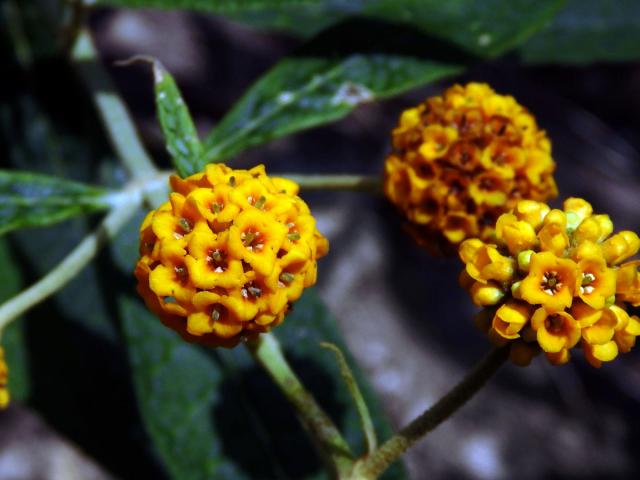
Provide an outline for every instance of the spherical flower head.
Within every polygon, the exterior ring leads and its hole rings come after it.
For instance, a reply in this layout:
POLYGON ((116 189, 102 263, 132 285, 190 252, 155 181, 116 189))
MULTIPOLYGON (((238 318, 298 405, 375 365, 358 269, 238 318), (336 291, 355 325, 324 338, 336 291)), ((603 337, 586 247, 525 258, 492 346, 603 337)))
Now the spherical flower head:
POLYGON ((524 366, 541 350, 552 364, 562 364, 569 361, 572 348, 581 347, 588 362, 597 367, 616 358, 620 352, 627 352, 634 346, 636 337, 640 334, 640 319, 626 312, 627 305, 640 306, 640 261, 626 261, 637 253, 640 247, 640 239, 635 232, 624 231, 613 234, 613 224, 607 215, 594 214, 591 205, 583 199, 568 198, 561 209, 552 209, 546 204, 529 200, 518 201, 512 211, 500 215, 491 244, 477 238, 464 240, 459 247, 459 255, 465 266, 460 279, 475 304, 485 308, 480 325, 496 345, 510 344, 512 361, 524 366))
POLYGON ((150 309, 167 325, 187 340, 212 346, 233 347, 241 340, 255 337, 282 322, 292 303, 300 297, 304 288, 315 284, 317 272, 316 260, 328 252, 328 241, 317 231, 315 220, 305 202, 298 195, 299 185, 285 179, 267 176, 262 165, 249 170, 235 170, 221 164, 207 165, 204 172, 182 179, 174 175, 170 179, 172 190, 169 201, 147 215, 140 229, 140 257, 135 270, 139 292, 150 309))
POLYGON ((8 405, 10 401, 10 395, 8 389, 8 368, 4 356, 4 351, 2 347, 0 347, 0 410, 5 409, 8 405))
MULTIPOLYGON (((486 84, 470 83, 465 86, 456 85, 445 91, 443 95, 430 98, 423 103, 402 113, 398 124, 392 133, 393 151, 386 159, 384 177, 384 193, 408 220, 407 227, 419 243, 435 252, 444 253, 455 252, 459 244, 467 238, 476 237, 486 241, 493 237, 498 216, 512 210, 519 199, 543 201, 556 196, 557 190, 553 175, 555 164, 552 159, 550 143, 544 131, 539 129, 533 116, 512 97, 497 94, 486 84)), ((518 224, 502 225, 513 238, 512 230, 521 228, 518 224)), ((529 237, 521 239, 528 242, 532 234, 528 230, 529 237)))

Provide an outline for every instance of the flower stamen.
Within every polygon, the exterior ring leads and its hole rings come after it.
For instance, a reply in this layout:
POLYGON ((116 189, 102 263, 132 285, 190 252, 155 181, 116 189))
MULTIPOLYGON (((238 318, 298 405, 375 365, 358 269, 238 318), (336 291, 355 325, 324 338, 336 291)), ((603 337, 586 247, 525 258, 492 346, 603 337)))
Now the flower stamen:
POLYGON ((554 295, 556 293, 561 289, 563 284, 561 282, 557 272, 553 271, 549 272, 546 272, 543 277, 543 281, 541 282, 541 286, 544 292, 550 295, 554 295))
POLYGON ((192 230, 192 224, 187 219, 183 217, 182 219, 181 217, 178 223, 181 229, 186 233, 190 233, 192 230))

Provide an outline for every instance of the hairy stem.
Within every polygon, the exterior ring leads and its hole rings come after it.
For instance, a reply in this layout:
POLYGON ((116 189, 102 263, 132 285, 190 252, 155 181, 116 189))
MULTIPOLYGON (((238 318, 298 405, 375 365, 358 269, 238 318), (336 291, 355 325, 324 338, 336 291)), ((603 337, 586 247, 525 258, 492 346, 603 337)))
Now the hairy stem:
POLYGON ((457 385, 434 405, 403 428, 383 444, 372 454, 357 463, 352 474, 352 479, 376 479, 412 445, 447 419, 475 395, 496 372, 508 357, 508 347, 502 347, 493 350, 457 385))
POLYGON ((325 462, 332 468, 334 475, 339 478, 346 478, 353 466, 353 458, 348 445, 337 428, 329 417, 317 403, 313 396, 307 391, 290 367, 285 358, 277 340, 272 334, 262 334, 257 340, 247 343, 248 349, 257 362, 262 366, 296 410, 302 423, 316 444, 325 462))

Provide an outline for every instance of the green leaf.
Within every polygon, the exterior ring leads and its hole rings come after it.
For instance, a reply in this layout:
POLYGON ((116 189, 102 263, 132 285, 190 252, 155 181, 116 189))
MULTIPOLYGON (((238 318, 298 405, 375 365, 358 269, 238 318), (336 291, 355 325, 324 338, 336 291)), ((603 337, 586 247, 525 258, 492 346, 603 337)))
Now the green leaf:
POLYGON ((24 171, 0 170, 0 235, 17 228, 46 226, 51 225, 81 214, 109 208, 109 201, 108 192, 104 189, 80 183, 51 176, 24 171))
POLYGON ((166 148, 179 175, 184 178, 200 171, 199 159, 203 149, 189 111, 173 78, 160 62, 152 59, 154 78, 157 114, 165 138, 166 148))
POLYGON ((521 51, 524 61, 532 63, 561 63, 584 64, 603 61, 627 61, 640 59, 640 3, 636 0, 618 0, 613 2, 597 0, 569 0, 568 4, 547 27, 537 33, 522 47, 521 51))
POLYGON ((566 0, 485 0, 481 2, 474 0, 404 0, 400 2, 393 0, 379 0, 365 3, 364 13, 375 18, 404 23, 414 26, 427 33, 482 57, 495 57, 517 46, 553 17, 566 0))
MULTIPOLYGON (((138 401, 147 429, 172 477, 189 480, 209 479, 282 478, 326 478, 302 429, 295 419, 295 413, 264 372, 258 368, 244 348, 238 347, 232 350, 207 350, 185 342, 164 326, 138 301, 124 296, 120 304, 138 401)), ((333 319, 312 291, 307 291, 296 304, 293 312, 276 332, 293 367, 321 404, 335 420, 356 452, 364 452, 364 441, 357 412, 332 354, 319 346, 321 341, 331 341, 346 350, 333 319)), ((378 431, 382 437, 388 437, 390 431, 372 391, 357 368, 354 372, 369 406, 378 431)), ((407 478, 401 465, 397 465, 383 478, 394 479, 407 478)), ((349 363, 353 366, 353 359, 348 357, 349 363)))
POLYGON ((202 163, 224 160, 236 155, 245 149, 294 132, 340 119, 348 114, 360 104, 392 96, 410 89, 460 72, 466 57, 441 45, 438 55, 426 60, 417 50, 418 42, 435 42, 421 34, 374 22, 350 22, 323 34, 295 55, 282 61, 253 85, 204 141, 205 149, 202 163))
POLYGON ((260 26, 283 29, 307 36, 316 33, 324 28, 356 15, 373 19, 395 22, 411 26, 466 50, 482 56, 496 56, 516 46, 539 28, 554 15, 563 4, 565 0, 487 0, 480 2, 473 0, 376 0, 362 1, 308 0, 303 2, 294 0, 252 0, 240 2, 228 0, 98 0, 98 4, 134 7, 187 8, 226 15, 233 19, 244 21, 260 26))
POLYGON ((211 408, 222 399, 221 385, 223 381, 223 372, 212 363, 205 353, 179 339, 176 334, 166 328, 137 301, 126 297, 120 300, 120 310, 123 321, 123 329, 129 349, 130 359, 137 396, 147 428, 172 477, 184 479, 233 478, 243 478, 238 471, 229 466, 231 477, 220 476, 219 468, 224 462, 222 448, 211 420, 211 408))
POLYGON ((203 163, 225 160, 238 154, 248 148, 294 132, 331 122, 344 117, 360 104, 393 95, 400 92, 460 72, 458 67, 382 54, 369 56, 353 55, 337 60, 314 58, 291 58, 284 60, 254 85, 204 141, 205 147, 203 163))

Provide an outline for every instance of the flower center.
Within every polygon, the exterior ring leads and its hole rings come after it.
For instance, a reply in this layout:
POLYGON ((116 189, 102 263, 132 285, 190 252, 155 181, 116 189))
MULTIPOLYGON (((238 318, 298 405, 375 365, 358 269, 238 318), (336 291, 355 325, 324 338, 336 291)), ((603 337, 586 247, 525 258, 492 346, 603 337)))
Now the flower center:
POLYGON ((581 283, 580 292, 584 294, 589 294, 593 292, 595 288, 592 284, 596 279, 595 275, 591 273, 584 273, 582 277, 581 283))
POLYGON ((244 286, 241 291, 242 296, 246 299, 251 300, 255 300, 260 297, 261 297, 263 292, 261 288, 256 285, 252 280, 244 286))
POLYGON ((290 222, 285 225, 289 228, 289 233, 287 234, 287 238, 292 241, 296 241, 300 239, 302 237, 301 236, 294 222, 290 222))
POLYGON ((179 220, 178 224, 180 228, 185 234, 191 232, 193 227, 192 228, 192 223, 187 219, 183 217, 179 220))
POLYGON ((179 265, 174 267, 174 271, 176 275, 177 280, 184 285, 185 284, 187 283, 188 279, 188 272, 185 266, 181 265, 179 265))
POLYGON ((561 333, 563 329, 564 323, 564 319, 559 316, 555 315, 553 316, 549 316, 545 321, 545 327, 550 333, 557 334, 561 333))
POLYGON ((241 238, 243 245, 250 251, 261 251, 264 247, 264 240, 260 231, 249 230, 242 233, 241 238))
POLYGON ((559 276, 557 272, 552 271, 544 273, 543 279, 541 283, 541 287, 546 294, 553 295, 561 289, 563 285, 559 276))
POLYGON ((218 249, 214 249, 209 252, 207 257, 207 261, 211 268, 213 268, 215 272, 219 273, 225 271, 227 268, 226 252, 222 250, 218 249))
POLYGON ((227 317, 227 311, 226 307, 220 304, 214 304, 211 310, 210 316, 212 321, 214 322, 219 321, 222 317, 223 319, 227 317))

